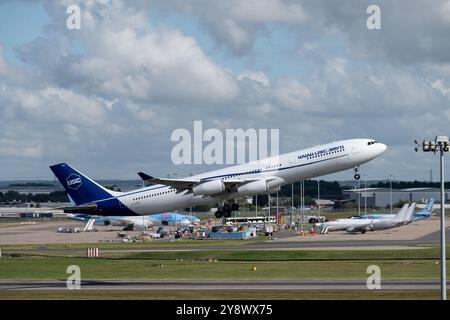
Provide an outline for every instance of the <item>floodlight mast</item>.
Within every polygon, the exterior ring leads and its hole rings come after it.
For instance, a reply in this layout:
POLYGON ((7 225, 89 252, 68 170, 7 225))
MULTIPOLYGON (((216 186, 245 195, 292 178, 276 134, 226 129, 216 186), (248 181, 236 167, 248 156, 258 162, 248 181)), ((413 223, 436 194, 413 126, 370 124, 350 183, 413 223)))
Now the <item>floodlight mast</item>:
POLYGON ((450 152, 450 144, 448 136, 436 136, 435 141, 427 141, 423 140, 422 144, 418 144, 417 140, 414 141, 416 145, 415 151, 418 152, 420 146, 423 152, 432 152, 436 153, 438 150, 440 154, 440 180, 441 186, 440 191, 441 209, 440 224, 441 230, 440 229, 441 238, 440 236, 441 267, 441 274, 440 278, 441 282, 441 300, 446 300, 446 256, 445 223, 445 197, 444 174, 444 152, 450 152))

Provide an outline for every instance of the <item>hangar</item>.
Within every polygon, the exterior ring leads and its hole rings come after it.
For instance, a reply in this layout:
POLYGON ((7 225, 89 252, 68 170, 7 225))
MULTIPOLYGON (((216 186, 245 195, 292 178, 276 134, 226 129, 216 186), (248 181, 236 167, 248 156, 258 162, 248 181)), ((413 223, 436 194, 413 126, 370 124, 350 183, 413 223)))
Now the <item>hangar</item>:
MULTIPOLYGON (((401 201, 414 201, 420 203, 422 203, 431 198, 435 199, 437 203, 440 203, 440 188, 418 188, 400 189, 378 188, 356 188, 343 191, 344 197, 355 201, 356 205, 358 201, 359 196, 361 205, 367 204, 367 208, 386 208, 390 206, 391 200, 391 193, 393 206, 394 205, 401 201)), ((449 198, 450 190, 446 189, 445 192, 445 201, 447 202, 449 198)))

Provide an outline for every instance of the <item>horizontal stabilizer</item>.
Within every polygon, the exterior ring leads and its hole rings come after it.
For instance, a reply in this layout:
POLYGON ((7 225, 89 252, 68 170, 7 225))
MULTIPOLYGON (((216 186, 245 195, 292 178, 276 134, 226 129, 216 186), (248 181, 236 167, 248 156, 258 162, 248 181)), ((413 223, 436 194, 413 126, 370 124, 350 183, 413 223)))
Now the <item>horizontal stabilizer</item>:
POLYGON ((141 172, 138 172, 139 177, 144 181, 151 180, 155 178, 151 176, 150 176, 145 173, 141 172))
POLYGON ((93 203, 91 203, 87 204, 78 206, 65 207, 59 208, 61 209, 65 212, 63 213, 78 213, 91 214, 96 213, 97 209, 98 209, 97 204, 93 203))

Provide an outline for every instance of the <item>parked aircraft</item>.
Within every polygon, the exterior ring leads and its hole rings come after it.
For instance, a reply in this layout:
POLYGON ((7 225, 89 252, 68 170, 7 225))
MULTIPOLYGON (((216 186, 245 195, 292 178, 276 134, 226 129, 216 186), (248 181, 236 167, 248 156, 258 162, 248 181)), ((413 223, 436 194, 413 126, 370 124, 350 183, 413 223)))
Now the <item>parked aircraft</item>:
MULTIPOLYGON (((428 218, 432 216, 433 207, 434 203, 434 199, 430 199, 428 202, 426 207, 422 210, 418 212, 414 213, 414 217, 413 221, 421 220, 424 219, 428 218)), ((354 216, 350 218, 355 219, 374 219, 387 218, 391 218, 395 216, 395 214, 368 214, 370 215, 354 216)))
POLYGON ((434 199, 430 199, 430 200, 427 205, 424 209, 414 214, 414 221, 430 218, 432 216, 434 201, 434 199))
POLYGON ((369 231, 381 230, 395 228, 409 223, 413 220, 413 216, 416 204, 412 203, 413 204, 405 204, 399 212, 392 217, 387 217, 375 219, 339 219, 335 221, 331 221, 322 223, 316 223, 315 226, 321 233, 327 233, 331 231, 336 231, 345 230, 352 233, 357 232, 365 233, 369 231))
POLYGON ((170 225, 182 227, 185 227, 190 225, 199 223, 200 219, 193 215, 185 215, 177 213, 160 213, 162 214, 157 214, 141 216, 92 216, 84 214, 72 214, 68 217, 73 220, 80 221, 88 223, 89 220, 94 219, 94 223, 98 225, 104 225, 121 226, 131 228, 134 230, 145 230, 152 226, 170 225))

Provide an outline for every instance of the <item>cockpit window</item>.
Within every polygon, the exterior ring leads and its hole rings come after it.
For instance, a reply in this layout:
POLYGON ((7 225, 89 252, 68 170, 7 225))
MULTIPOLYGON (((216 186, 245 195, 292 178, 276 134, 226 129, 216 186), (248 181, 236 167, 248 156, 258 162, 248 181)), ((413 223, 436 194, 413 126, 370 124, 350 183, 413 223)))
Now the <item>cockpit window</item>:
POLYGON ((372 145, 377 143, 377 141, 371 141, 366 144, 368 145, 372 145))

